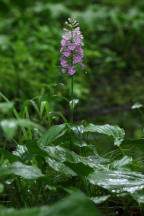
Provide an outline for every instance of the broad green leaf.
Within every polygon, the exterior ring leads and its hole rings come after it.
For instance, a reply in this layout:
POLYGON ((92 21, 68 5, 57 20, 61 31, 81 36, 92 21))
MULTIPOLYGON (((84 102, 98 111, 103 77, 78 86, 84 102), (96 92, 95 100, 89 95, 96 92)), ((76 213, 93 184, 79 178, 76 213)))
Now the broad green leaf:
POLYGON ((22 209, 18 210, 11 208, 1 208, 0 211, 1 216, 45 216, 101 216, 101 214, 94 205, 83 193, 79 192, 72 194, 61 201, 57 203, 52 206, 34 207, 36 208, 22 209))
POLYGON ((4 103, 0 103, 0 112, 5 113, 6 113, 12 108, 14 104, 11 102, 2 102, 4 103))
POLYGON ((13 151, 12 154, 19 157, 20 159, 21 157, 21 161, 24 161, 31 160, 33 156, 31 153, 31 151, 30 153, 25 145, 18 145, 17 143, 16 150, 13 151))
POLYGON ((100 164, 106 164, 110 161, 108 159, 100 157, 97 153, 97 155, 91 155, 86 157, 82 157, 81 155, 80 160, 80 161, 86 165, 87 165, 92 168, 96 168, 99 167, 100 164))
POLYGON ((119 146, 120 146, 120 145, 122 142, 124 138, 125 134, 124 130, 117 126, 112 126, 108 124, 102 125, 98 125, 90 124, 84 128, 84 132, 92 132, 96 133, 95 132, 109 136, 113 137, 114 141, 114 145, 119 146))
POLYGON ((90 166, 89 166, 81 162, 77 163, 74 164, 74 163, 65 162, 65 164, 69 167, 75 172, 76 172, 78 176, 86 177, 87 176, 94 171, 93 170, 90 166))
POLYGON ((75 172, 63 163, 62 162, 58 162, 55 160, 51 158, 47 157, 45 159, 49 166, 56 171, 65 174, 63 175, 72 176, 77 176, 76 172, 75 172))
POLYGON ((48 154, 51 157, 58 161, 63 162, 77 163, 80 162, 80 156, 74 152, 60 146, 48 146, 42 149, 45 150, 48 154))
POLYGON ((14 163, 13 163, 11 167, 12 167, 14 174, 22 177, 26 179, 35 179, 43 176, 43 175, 38 167, 34 166, 32 166, 26 165, 20 162, 16 162, 14 163))
POLYGON ((83 148, 87 153, 87 151, 91 151, 93 155, 91 155, 83 158, 86 158, 86 160, 89 159, 87 160, 92 161, 96 163, 108 163, 110 160, 106 158, 101 157, 97 152, 96 147, 94 145, 88 144, 86 142, 82 140, 79 144, 79 142, 74 142, 74 145, 80 148, 83 148))
POLYGON ((24 143, 28 150, 31 154, 39 155, 43 157, 46 157, 48 154, 38 146, 36 141, 34 140, 28 140, 24 143))
POLYGON ((41 146, 46 146, 50 144, 51 143, 52 143, 65 134, 67 130, 66 125, 67 124, 59 124, 61 125, 57 125, 53 126, 46 131, 38 141, 38 145, 41 146))
POLYGON ((111 169, 119 169, 117 170, 121 169, 125 169, 128 165, 131 165, 133 161, 132 158, 133 157, 124 156, 122 159, 118 160, 114 160, 112 163, 108 164, 108 167, 111 169))
POLYGON ((105 196, 101 196, 91 197, 90 200, 92 200, 95 204, 99 204, 102 203, 107 200, 110 196, 111 195, 103 195, 105 196))
POLYGON ((40 169, 35 166, 26 165, 20 162, 15 162, 8 166, 3 168, 0 168, 0 178, 2 178, 6 176, 13 175, 13 174, 24 178, 25 179, 36 179, 43 176, 43 175, 40 170, 40 169))
POLYGON ((89 182, 92 184, 100 186, 112 192, 116 193, 121 194, 125 192, 131 193, 131 194, 138 190, 140 190, 144 188, 144 175, 138 172, 129 171, 125 170, 111 170, 107 168, 102 167, 100 168, 95 170, 94 173, 90 174, 88 177, 89 182))
POLYGON ((49 146, 42 148, 42 149, 47 152, 50 157, 54 159, 63 163, 74 163, 74 164, 78 163, 82 163, 87 166, 89 166, 89 171, 90 170, 91 170, 90 168, 95 168, 99 167, 99 165, 104 163, 108 161, 105 160, 107 159, 99 160, 99 158, 96 154, 96 156, 86 156, 88 157, 81 156, 74 152, 60 146, 49 146))

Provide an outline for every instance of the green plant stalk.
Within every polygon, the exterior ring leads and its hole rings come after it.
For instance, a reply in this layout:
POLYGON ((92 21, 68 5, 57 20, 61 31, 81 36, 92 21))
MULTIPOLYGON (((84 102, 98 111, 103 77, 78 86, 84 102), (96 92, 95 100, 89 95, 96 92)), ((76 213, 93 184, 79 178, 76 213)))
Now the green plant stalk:
MULTIPOLYGON (((70 114, 70 120, 71 124, 73 124, 74 118, 74 110, 73 97, 73 93, 74 81, 73 74, 71 77, 71 100, 72 104, 70 104, 71 111, 70 114)), ((73 50, 72 52, 71 61, 71 65, 73 65, 73 50)), ((72 37, 73 39, 73 34, 71 31, 71 39, 72 37)), ((71 40, 72 43, 72 39, 71 40)))
POLYGON ((29 207, 26 202, 24 195, 21 190, 21 188, 24 188, 22 186, 19 178, 17 178, 15 184, 15 188, 17 192, 18 197, 20 200, 20 202, 23 208, 24 205, 25 208, 29 207))
POLYGON ((74 79, 72 74, 71 81, 71 103, 72 101, 71 107, 70 120, 70 121, 73 125, 74 117, 74 108, 73 97, 73 93, 74 79))

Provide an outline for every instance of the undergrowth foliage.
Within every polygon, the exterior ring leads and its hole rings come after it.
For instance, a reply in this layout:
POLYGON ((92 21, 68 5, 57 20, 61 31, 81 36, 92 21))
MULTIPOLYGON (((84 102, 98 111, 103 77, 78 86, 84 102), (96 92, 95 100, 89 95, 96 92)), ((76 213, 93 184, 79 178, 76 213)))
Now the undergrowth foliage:
MULTIPOLYGON (((78 216, 82 215, 87 216, 99 216, 111 206, 113 207, 108 211, 107 215, 123 214, 124 212, 128 212, 134 208, 142 208, 144 201, 144 187, 143 152, 144 138, 138 140, 125 138, 125 130, 116 125, 108 125, 110 124, 98 125, 82 121, 76 124, 73 118, 74 108, 77 102, 72 95, 68 101, 72 117, 70 123, 62 113, 51 111, 47 98, 40 97, 25 101, 22 105, 20 110, 17 110, 14 103, 9 101, 9 99, 0 93, 1 100, 0 107, 0 127, 1 140, 0 153, 0 216, 15 216, 19 215, 28 216, 54 216, 58 215, 67 216, 69 215, 78 216), (101 137, 106 137, 103 141, 103 148, 105 148, 105 140, 109 143, 113 142, 114 150, 99 156, 97 149, 97 140, 101 137), (35 114, 32 120, 30 113, 30 106, 35 114), (114 207, 120 204, 120 210, 114 207), (55 124, 58 117, 60 124, 55 124), (127 206, 124 204, 128 198, 127 206)), ((71 87, 73 88, 73 82, 71 87)))

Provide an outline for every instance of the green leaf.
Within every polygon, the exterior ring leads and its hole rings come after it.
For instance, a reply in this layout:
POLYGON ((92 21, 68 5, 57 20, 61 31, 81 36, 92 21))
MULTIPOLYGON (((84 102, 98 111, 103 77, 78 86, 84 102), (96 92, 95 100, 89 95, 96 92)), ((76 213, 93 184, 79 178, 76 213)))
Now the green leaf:
POLYGON ((107 166, 112 169, 119 169, 117 170, 122 169, 123 169, 129 165, 131 165, 133 161, 132 158, 133 157, 124 156, 123 158, 119 160, 115 160, 107 166))
POLYGON ((31 99, 32 100, 27 101, 30 103, 31 103, 34 108, 38 114, 39 116, 40 112, 39 107, 37 105, 35 101, 31 99))
POLYGON ((72 176, 77 176, 76 172, 75 172, 63 163, 62 162, 58 162, 55 160, 51 158, 47 157, 45 159, 49 166, 56 171, 65 174, 63 175, 72 176))
POLYGON ((5 113, 6 113, 12 108, 14 104, 11 102, 2 102, 4 103, 0 103, 0 112, 5 113))
POLYGON ((95 132, 109 136, 113 137, 114 141, 114 145, 119 146, 120 146, 120 145, 122 142, 124 138, 125 134, 124 130, 117 126, 112 126, 108 124, 102 125, 98 125, 90 124, 84 128, 84 132, 91 132, 95 133, 95 132))
MULTIPOLYGON (((101 160, 98 159, 100 158, 96 155, 97 156, 89 156, 85 157, 81 156, 74 152, 60 146, 49 146, 42 148, 42 149, 47 152, 50 157, 58 161, 66 164, 67 163, 73 163, 75 167, 76 162, 77 163, 83 163, 84 165, 89 166, 89 170, 91 170, 91 168, 95 168, 100 167, 98 166, 102 163, 108 162, 106 160, 101 158, 101 160)), ((72 168, 71 166, 70 168, 72 168)))
POLYGON ((76 164, 65 162, 65 164, 69 167, 76 173, 77 173, 78 176, 86 177, 87 176, 91 173, 92 173, 93 169, 89 166, 82 163, 83 162, 75 163, 76 164))
POLYGON ((28 140, 25 142, 24 143, 26 146, 29 152, 32 154, 41 155, 39 156, 46 157, 48 155, 45 151, 40 148, 39 147, 37 144, 38 143, 34 140, 28 140))
POLYGON ((0 122, 1 124, 1 126, 5 134, 8 139, 12 139, 16 132, 17 128, 17 124, 15 120, 4 120, 0 122))
POLYGON ((67 124, 60 124, 62 125, 57 125, 53 126, 46 131, 38 141, 38 145, 41 146, 46 146, 50 144, 51 143, 52 143, 65 134, 67 130, 66 125, 67 124))
POLYGON ((95 204, 99 204, 102 203, 107 200, 110 196, 111 195, 103 195, 105 196, 101 196, 91 197, 90 200, 92 200, 95 204))
POLYGON ((134 199, 139 203, 144 203, 144 190, 139 190, 141 191, 137 191, 132 194, 133 199, 134 199))
POLYGON ((43 176, 43 175, 38 167, 34 166, 29 166, 24 164, 20 162, 16 162, 14 163, 13 163, 11 167, 12 167, 14 174, 22 177, 26 179, 35 179, 43 176))
POLYGON ((44 111, 45 108, 47 115, 50 111, 50 109, 48 101, 42 101, 40 107, 40 114, 41 118, 44 111))
POLYGON ((42 149, 47 152, 48 155, 52 158, 59 162, 64 163, 64 162, 75 163, 79 163, 80 161, 80 156, 74 152, 62 147, 58 146, 46 146, 48 147, 42 148, 42 149))
POLYGON ((18 215, 25 216, 101 216, 101 214, 93 204, 83 193, 79 192, 72 194, 61 201, 57 203, 52 206, 48 206, 38 207, 26 209, 21 209, 19 210, 11 208, 0 208, 1 216, 20 216, 18 215))
POLYGON ((110 191, 119 194, 123 194, 121 193, 127 192, 131 194, 133 194, 135 191, 140 190, 144 188, 144 175, 138 172, 129 171, 125 170, 112 170, 101 166, 100 168, 94 171, 94 173, 90 174, 88 177, 89 182, 92 184, 100 186, 110 191))
POLYGON ((18 145, 17 143, 16 149, 12 152, 12 154, 21 158, 23 158, 23 154, 24 156, 28 151, 26 147, 27 146, 22 145, 18 145))
POLYGON ((12 175, 13 174, 24 178, 25 179, 36 179, 43 176, 43 175, 40 170, 40 169, 35 166, 32 166, 26 165, 20 162, 16 162, 4 168, 0 168, 0 178, 2 178, 6 176, 12 175))

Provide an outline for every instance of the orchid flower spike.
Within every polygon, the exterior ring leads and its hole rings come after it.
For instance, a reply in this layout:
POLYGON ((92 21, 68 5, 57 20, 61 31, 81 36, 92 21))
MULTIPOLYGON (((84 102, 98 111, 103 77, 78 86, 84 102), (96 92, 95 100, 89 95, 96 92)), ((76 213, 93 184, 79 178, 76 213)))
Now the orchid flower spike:
POLYGON ((60 51, 62 55, 61 56, 61 61, 62 71, 63 73, 67 72, 71 75, 75 74, 76 70, 76 65, 80 65, 82 68, 82 69, 84 68, 84 64, 82 62, 84 54, 83 51, 82 47, 84 46, 84 43, 82 42, 83 36, 81 32, 80 33, 80 28, 78 22, 77 23, 75 16, 72 20, 72 18, 68 18, 68 22, 67 20, 65 23, 67 27, 65 28, 64 29, 64 33, 62 37, 61 43, 61 47, 60 51))

